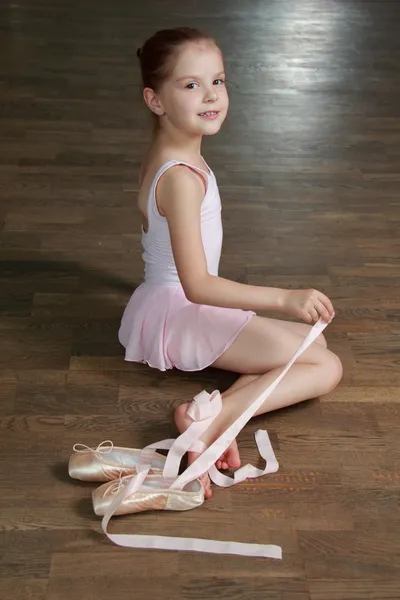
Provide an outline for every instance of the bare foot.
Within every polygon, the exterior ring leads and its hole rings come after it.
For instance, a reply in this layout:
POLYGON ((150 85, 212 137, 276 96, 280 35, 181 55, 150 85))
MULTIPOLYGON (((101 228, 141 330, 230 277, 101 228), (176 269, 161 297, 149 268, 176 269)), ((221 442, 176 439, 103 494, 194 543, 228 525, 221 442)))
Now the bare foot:
MULTIPOLYGON (((182 433, 189 427, 192 421, 186 414, 188 407, 190 403, 185 403, 176 408, 174 416, 175 418, 175 423, 179 432, 182 433)), ((203 485, 204 489, 205 498, 207 499, 212 496, 211 483, 208 473, 206 473, 199 478, 203 485)), ((188 452, 188 466, 194 462, 198 457, 201 453, 193 452, 188 452)))
MULTIPOLYGON (((234 440, 216 463, 217 469, 239 468, 241 463, 236 440, 234 440)), ((186 403, 179 406, 175 411, 175 421, 177 428, 180 433, 184 432, 188 428, 192 421, 187 415, 187 409, 191 403, 186 403)), ((211 498, 212 494, 210 477, 206 474, 199 479, 202 481, 205 491, 205 498, 211 498)), ((188 452, 188 466, 196 460, 200 453, 192 452, 188 452)))
POLYGON ((217 469, 221 470, 225 470, 231 468, 236 469, 240 467, 241 463, 239 452, 236 440, 235 439, 227 449, 216 463, 217 469))

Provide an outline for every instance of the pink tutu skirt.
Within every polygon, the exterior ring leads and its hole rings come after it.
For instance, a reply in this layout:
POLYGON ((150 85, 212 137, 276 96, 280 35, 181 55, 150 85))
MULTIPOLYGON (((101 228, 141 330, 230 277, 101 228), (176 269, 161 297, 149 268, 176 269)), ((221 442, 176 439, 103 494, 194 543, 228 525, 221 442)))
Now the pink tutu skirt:
POLYGON ((125 360, 144 363, 163 371, 174 367, 187 372, 201 370, 209 366, 228 349, 245 326, 255 313, 238 309, 231 309, 191 303, 186 299, 183 289, 180 285, 167 286, 144 283, 133 294, 124 312, 119 332, 119 341, 126 349, 125 360))

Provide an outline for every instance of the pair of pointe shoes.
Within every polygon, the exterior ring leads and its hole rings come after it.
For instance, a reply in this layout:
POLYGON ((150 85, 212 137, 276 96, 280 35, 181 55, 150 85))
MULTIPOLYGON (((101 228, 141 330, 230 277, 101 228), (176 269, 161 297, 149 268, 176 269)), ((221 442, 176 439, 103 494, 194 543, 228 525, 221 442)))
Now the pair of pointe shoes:
MULTIPOLYGON (((115 499, 115 495, 131 481, 137 474, 137 468, 141 451, 139 449, 116 447, 109 439, 93 448, 80 444, 76 444, 73 449, 74 453, 70 456, 68 469, 70 477, 81 481, 100 482, 105 482, 92 492, 92 498, 94 513, 103 517, 115 499)), ((187 484, 183 489, 177 490, 168 488, 168 483, 163 477, 163 470, 166 458, 160 453, 153 451, 149 473, 138 491, 129 494, 119 505, 114 515, 131 514, 151 510, 170 510, 179 511, 190 510, 204 503, 204 489, 202 483, 197 479, 187 484)))

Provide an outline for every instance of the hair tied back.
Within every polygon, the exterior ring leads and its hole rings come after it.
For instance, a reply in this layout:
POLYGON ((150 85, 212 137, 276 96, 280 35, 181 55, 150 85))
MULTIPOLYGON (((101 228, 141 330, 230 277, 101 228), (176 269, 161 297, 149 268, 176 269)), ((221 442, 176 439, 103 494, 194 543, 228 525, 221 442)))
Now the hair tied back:
POLYGON ((173 69, 174 59, 177 55, 177 51, 185 44, 192 42, 197 42, 206 40, 211 42, 216 45, 215 41, 207 35, 195 29, 184 27, 169 29, 157 31, 153 36, 145 41, 141 48, 138 48, 136 52, 140 65, 143 87, 158 91, 163 83, 171 73, 173 69))

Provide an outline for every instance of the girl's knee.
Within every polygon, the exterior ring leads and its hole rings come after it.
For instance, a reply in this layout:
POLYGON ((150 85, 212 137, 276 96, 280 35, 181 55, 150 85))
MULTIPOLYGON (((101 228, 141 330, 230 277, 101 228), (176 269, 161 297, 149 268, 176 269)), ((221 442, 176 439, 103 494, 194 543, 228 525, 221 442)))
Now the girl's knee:
POLYGON ((338 356, 331 352, 332 351, 327 351, 326 357, 324 363, 324 376, 326 384, 326 394, 334 390, 341 380, 343 375, 343 367, 341 361, 338 356))

